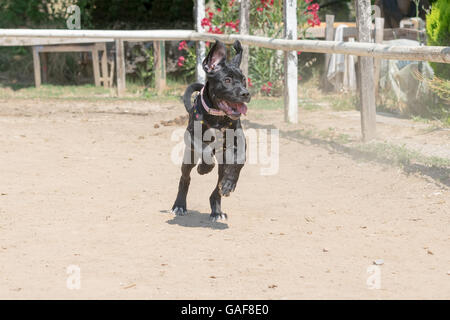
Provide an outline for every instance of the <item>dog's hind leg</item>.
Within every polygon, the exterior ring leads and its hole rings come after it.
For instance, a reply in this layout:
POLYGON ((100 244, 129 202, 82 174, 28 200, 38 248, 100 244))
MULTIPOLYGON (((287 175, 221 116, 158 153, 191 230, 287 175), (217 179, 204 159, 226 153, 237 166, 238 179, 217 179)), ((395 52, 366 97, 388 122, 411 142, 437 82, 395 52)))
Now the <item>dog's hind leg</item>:
POLYGON ((185 156, 190 152, 190 161, 186 161, 186 156, 184 159, 183 163, 181 167, 181 172, 182 174, 180 178, 177 196, 171 211, 177 215, 187 215, 186 200, 188 191, 191 178, 190 177, 191 170, 195 167, 198 160, 194 152, 186 148, 185 152, 185 156))
POLYGON ((223 177, 223 165, 219 163, 218 172, 219 172, 218 181, 216 187, 212 193, 209 199, 210 201, 211 210, 210 219, 212 221, 222 220, 226 220, 227 219, 227 215, 221 211, 221 196, 219 190, 219 184, 223 177))

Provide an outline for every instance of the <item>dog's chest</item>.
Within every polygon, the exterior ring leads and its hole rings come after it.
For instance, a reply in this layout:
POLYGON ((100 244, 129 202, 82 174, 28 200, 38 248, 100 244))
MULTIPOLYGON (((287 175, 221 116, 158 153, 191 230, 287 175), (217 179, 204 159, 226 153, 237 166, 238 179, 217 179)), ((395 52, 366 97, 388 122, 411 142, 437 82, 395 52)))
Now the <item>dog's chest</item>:
POLYGON ((201 105, 199 99, 196 99, 196 102, 190 114, 190 121, 189 126, 192 127, 194 126, 194 122, 198 121, 202 126, 202 134, 204 134, 207 130, 212 129, 219 130, 224 133, 227 129, 236 130, 239 125, 239 120, 233 120, 228 117, 224 116, 220 116, 212 115, 208 114, 201 105))

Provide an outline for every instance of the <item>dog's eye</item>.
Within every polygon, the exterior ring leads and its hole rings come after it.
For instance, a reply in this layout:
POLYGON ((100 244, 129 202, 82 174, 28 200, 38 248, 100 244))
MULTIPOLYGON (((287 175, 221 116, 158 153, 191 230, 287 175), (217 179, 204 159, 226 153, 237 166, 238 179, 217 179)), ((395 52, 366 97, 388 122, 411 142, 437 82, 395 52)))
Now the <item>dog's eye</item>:
POLYGON ((224 82, 225 80, 225 83, 230 84, 231 82, 231 78, 225 78, 224 82))

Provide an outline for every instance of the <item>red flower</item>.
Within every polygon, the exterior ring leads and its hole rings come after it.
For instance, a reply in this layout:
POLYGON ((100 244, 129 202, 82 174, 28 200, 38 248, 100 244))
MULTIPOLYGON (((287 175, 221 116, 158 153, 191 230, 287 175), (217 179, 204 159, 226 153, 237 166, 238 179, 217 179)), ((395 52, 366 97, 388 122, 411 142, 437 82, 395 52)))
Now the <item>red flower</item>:
POLYGON ((201 21, 201 26, 203 27, 207 26, 211 26, 211 21, 207 18, 203 18, 201 21))
POLYGON ((219 8, 217 8, 217 11, 219 12, 223 11, 219 8))
POLYGON ((272 87, 272 83, 270 81, 266 83, 269 85, 267 86, 272 87))
POLYGON ((263 91, 267 93, 267 94, 270 93, 271 89, 269 86, 263 85, 262 84, 261 91, 263 91))
POLYGON ((308 19, 307 22, 309 25, 313 27, 314 25, 314 21, 312 19, 308 19))
POLYGON ((218 27, 213 28, 215 29, 210 28, 210 32, 213 33, 217 34, 221 34, 224 32, 218 27))
POLYGON ((297 55, 300 55, 302 52, 301 51, 297 51, 297 55))
POLYGON ((252 87, 253 85, 251 81, 251 78, 248 77, 247 80, 248 78, 248 83, 249 87, 252 87))
POLYGON ((231 8, 234 4, 235 0, 231 0, 229 3, 229 5, 231 8))
POLYGON ((258 7, 256 10, 259 12, 263 12, 263 8, 262 7, 258 7))
POLYGON ((310 3, 314 0, 305 0, 306 3, 310 3))
POLYGON ((208 12, 209 18, 211 19, 213 17, 214 13, 212 12, 208 12))

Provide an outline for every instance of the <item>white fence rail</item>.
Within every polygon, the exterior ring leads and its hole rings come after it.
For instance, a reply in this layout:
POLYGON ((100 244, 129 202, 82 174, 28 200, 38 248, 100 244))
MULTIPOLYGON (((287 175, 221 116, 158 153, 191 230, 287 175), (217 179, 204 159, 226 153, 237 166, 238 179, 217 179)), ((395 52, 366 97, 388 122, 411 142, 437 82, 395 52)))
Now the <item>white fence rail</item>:
POLYGON ((287 51, 298 51, 324 53, 332 53, 349 54, 359 56, 369 56, 384 59, 407 60, 417 60, 444 63, 450 63, 450 47, 432 46, 423 46, 419 47, 409 46, 400 46, 371 43, 351 42, 341 42, 317 40, 296 40, 276 39, 256 36, 232 34, 233 35, 224 35, 201 33, 189 30, 157 30, 135 31, 109 30, 78 30, 48 29, 0 29, 0 45, 7 45, 8 41, 15 42, 21 39, 49 38, 72 39, 106 39, 110 38, 128 41, 162 41, 181 40, 204 41, 213 41, 217 39, 227 43, 231 43, 238 40, 247 45, 287 51))

